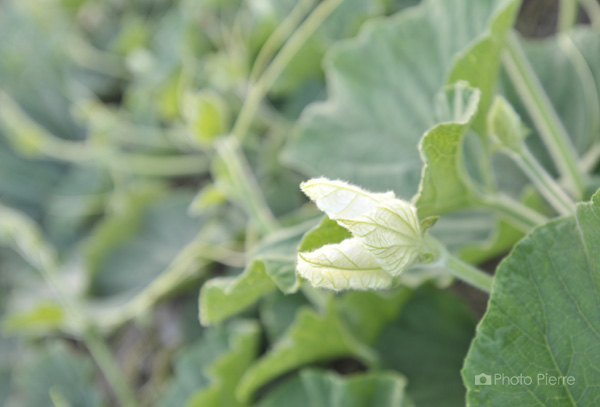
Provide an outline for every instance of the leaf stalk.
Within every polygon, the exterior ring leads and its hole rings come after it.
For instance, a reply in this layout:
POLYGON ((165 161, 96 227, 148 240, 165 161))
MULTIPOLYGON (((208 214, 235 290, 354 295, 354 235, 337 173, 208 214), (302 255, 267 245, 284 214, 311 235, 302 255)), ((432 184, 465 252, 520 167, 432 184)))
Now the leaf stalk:
POLYGON ((572 195, 577 199, 582 199, 585 189, 585 178, 579 167, 577 154, 566 131, 528 60, 520 44, 516 34, 512 33, 507 36, 507 51, 503 56, 503 63, 513 83, 534 123, 537 128, 542 139, 562 176, 569 181, 572 195))

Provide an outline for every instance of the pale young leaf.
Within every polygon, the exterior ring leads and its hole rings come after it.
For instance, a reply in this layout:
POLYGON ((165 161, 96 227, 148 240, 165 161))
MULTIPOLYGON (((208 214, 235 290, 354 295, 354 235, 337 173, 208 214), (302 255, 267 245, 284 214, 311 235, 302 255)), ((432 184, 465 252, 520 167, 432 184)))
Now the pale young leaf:
POLYGON ((326 245, 317 250, 307 253, 299 253, 297 269, 299 275, 310 281, 313 286, 331 289, 337 291, 345 289, 367 290, 372 289, 381 289, 389 287, 393 281, 391 275, 384 271, 373 255, 355 237, 338 244, 326 245))
POLYGON ((396 199, 390 199, 374 208, 367 213, 354 219, 343 219, 338 222, 346 227, 375 258, 382 268, 393 276, 397 276, 418 258, 423 248, 423 239, 416 208, 409 203, 396 199))
POLYGON ((364 214, 383 202, 394 198, 394 194, 390 191, 385 193, 372 193, 364 190, 358 187, 339 180, 330 180, 326 178, 315 178, 301 184, 302 191, 324 212, 332 219, 351 219, 364 214))

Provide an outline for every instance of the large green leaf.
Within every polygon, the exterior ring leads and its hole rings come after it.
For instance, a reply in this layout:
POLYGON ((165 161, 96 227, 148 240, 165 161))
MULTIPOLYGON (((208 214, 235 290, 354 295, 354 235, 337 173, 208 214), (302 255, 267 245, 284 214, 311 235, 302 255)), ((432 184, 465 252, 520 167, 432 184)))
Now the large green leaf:
POLYGON ((383 368, 397 370, 408 378, 407 392, 416 405, 422 407, 464 407, 465 390, 461 383, 460 370, 475 328, 475 318, 470 309, 457 296, 428 287, 424 287, 414 293, 412 297, 403 307, 399 318, 385 326, 374 347, 382 356, 383 368))
POLYGON ((288 329, 293 322, 296 314, 300 308, 308 305, 308 301, 304 295, 300 292, 292 294, 284 294, 276 290, 263 299, 260 304, 259 313, 261 322, 264 327, 265 332, 270 343, 276 342, 288 329))
POLYGON ((405 394, 406 380, 401 376, 392 372, 382 372, 343 376, 333 373, 312 369, 305 369, 298 375, 286 381, 265 398, 259 407, 274 407, 284 405, 320 407, 363 407, 367 406, 386 407, 403 407, 414 406, 405 394))
POLYGON ((340 311, 352 332, 357 338, 366 343, 370 344, 374 342, 386 325, 395 320, 402 311, 405 304, 410 298, 412 294, 411 290, 405 287, 401 287, 393 291, 351 291, 344 293, 339 303, 340 311))
POLYGON ((511 26, 519 2, 511 0, 486 1, 448 0, 432 0, 391 18, 371 23, 356 39, 339 46, 328 56, 327 67, 331 98, 325 103, 317 103, 306 110, 300 120, 297 133, 284 152, 284 159, 307 175, 340 178, 374 190, 393 189, 400 197, 409 198, 416 193, 422 169, 416 146, 422 134, 436 122, 433 114, 434 96, 447 81, 465 80, 484 91, 483 100, 489 100, 489 93, 495 84, 499 46, 482 46, 486 41, 501 42, 506 30, 511 26), (482 65, 489 69, 474 69, 482 65))
POLYGON ((373 362, 374 355, 370 350, 355 339, 339 317, 337 312, 331 302, 323 316, 307 307, 299 310, 296 316, 295 322, 267 354, 250 366, 242 378, 236 390, 239 399, 243 401, 250 399, 255 391, 277 377, 289 371, 310 363, 331 360, 345 356, 353 356, 366 362, 373 362))
POLYGON ((202 324, 212 324, 217 323, 239 312, 258 301, 261 297, 278 288, 282 291, 288 293, 295 292, 299 286, 299 282, 296 276, 295 267, 297 248, 303 235, 314 222, 308 222, 295 227, 277 232, 264 240, 254 252, 250 254, 251 261, 242 273, 235 277, 220 277, 212 279, 202 286, 199 301, 200 320, 202 324))
MULTIPOLYGON (((596 193, 591 202, 579 204, 575 215, 555 220, 535 230, 520 242, 500 265, 497 271, 487 312, 477 329, 477 335, 468 354, 463 372, 463 378, 468 390, 468 406, 494 405, 527 406, 533 405, 556 406, 594 406, 600 398, 599 380, 600 346, 600 193, 596 193), (490 374, 490 385, 476 385, 476 375, 490 374), (571 376, 573 380, 553 385, 546 378, 571 376), (512 378, 521 375, 521 379, 512 378)), ((481 383, 487 382, 480 376, 481 383)))
POLYGON ((260 329, 256 323, 248 321, 237 321, 225 327, 221 327, 206 331, 206 335, 195 345, 182 351, 176 359, 175 372, 175 377, 169 384, 164 394, 160 400, 157 406, 219 407, 223 406, 240 407, 248 404, 238 402, 234 396, 234 390, 240 377, 255 357, 258 350, 260 329))
POLYGON ((309 370, 301 373, 301 378, 309 396, 310 406, 315 407, 359 407, 363 406, 394 407, 413 406, 412 402, 405 395, 406 379, 394 373, 383 372, 345 377, 335 374, 309 370))

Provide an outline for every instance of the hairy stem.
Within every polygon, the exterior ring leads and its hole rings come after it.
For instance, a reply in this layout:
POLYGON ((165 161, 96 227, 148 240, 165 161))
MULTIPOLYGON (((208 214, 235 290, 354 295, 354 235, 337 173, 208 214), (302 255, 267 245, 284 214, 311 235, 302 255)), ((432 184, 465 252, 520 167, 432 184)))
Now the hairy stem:
POLYGON ((94 316, 97 321, 100 328, 107 331, 113 330, 128 321, 140 316, 166 295, 184 282, 198 276, 206 263, 203 254, 205 250, 205 245, 199 238, 184 247, 170 265, 142 291, 133 298, 124 304, 120 304, 110 310, 106 310, 104 305, 97 308, 101 309, 94 316))
POLYGON ((595 0, 579 0, 579 2, 584 9, 591 22, 592 26, 596 29, 600 29, 600 4, 595 0))
MULTIPOLYGON (((326 0, 318 5, 288 40, 251 88, 244 102, 235 122, 230 136, 217 143, 216 150, 226 166, 236 194, 264 234, 276 229, 278 225, 266 202, 245 158, 240 144, 245 138, 256 113, 260 107, 262 100, 295 55, 310 37, 339 5, 344 0, 326 0)), ((271 48, 281 41, 277 38, 266 44, 267 48, 261 58, 266 58, 272 52, 271 48)), ((287 25, 280 30, 287 31, 299 16, 295 16, 292 21, 283 21, 287 25)))
POLYGON ((492 287, 493 277, 473 266, 468 264, 454 256, 450 255, 447 259, 446 266, 447 270, 455 277, 485 292, 490 293, 492 287))
POLYGON ((278 228, 278 224, 274 216, 271 212, 265 200, 248 164, 237 139, 233 135, 221 140, 216 143, 216 149, 227 171, 231 183, 234 189, 232 193, 240 199, 240 203, 244 205, 249 215, 256 223, 263 233, 268 233, 273 231, 278 228))
POLYGON ((306 42, 329 16, 344 0, 325 0, 318 5, 288 40, 250 90, 241 109, 232 131, 233 135, 241 141, 245 138, 254 116, 262 100, 292 59, 306 42))
POLYGON ((576 72, 585 98, 585 104, 589 119, 589 129, 586 135, 590 139, 596 139, 600 128, 600 118, 598 114, 600 111, 600 100, 598 96, 598 85, 588 63, 577 45, 568 34, 558 36, 558 45, 568 58, 576 72))
POLYGON ((534 210, 513 199, 506 195, 497 194, 483 197, 478 203, 484 207, 493 210, 523 232, 528 233, 532 229, 547 222, 547 218, 534 210))
POLYGON ((254 62, 250 75, 250 79, 254 81, 258 80, 260 76, 271 59, 276 52, 281 46, 290 36, 302 21, 313 4, 315 0, 300 0, 288 15, 267 39, 261 48, 254 62))
POLYGON ((519 152, 509 151, 504 151, 525 173, 545 199, 547 200, 556 211, 562 215, 571 215, 575 207, 575 203, 571 199, 539 163, 527 148, 524 146, 519 152))
POLYGON ((561 32, 567 31, 575 25, 578 15, 578 0, 560 0, 559 8, 558 23, 558 31, 561 32))
POLYGON ((589 173, 593 171, 600 161, 600 142, 591 147, 583 157, 581 161, 581 167, 583 172, 589 173))
POLYGON ((509 75, 526 108, 539 132, 542 139, 562 176, 568 180, 573 189, 571 192, 576 199, 582 199, 585 189, 585 181, 584 176, 579 167, 577 155, 569 137, 526 57, 515 34, 511 33, 507 39, 507 51, 503 56, 503 61, 509 75))
POLYGON ((108 345, 96 331, 94 328, 88 328, 83 333, 82 338, 91 355, 98 365, 113 389, 122 407, 134 407, 138 405, 136 398, 133 392, 129 387, 125 379, 122 374, 121 370, 114 358, 108 345))

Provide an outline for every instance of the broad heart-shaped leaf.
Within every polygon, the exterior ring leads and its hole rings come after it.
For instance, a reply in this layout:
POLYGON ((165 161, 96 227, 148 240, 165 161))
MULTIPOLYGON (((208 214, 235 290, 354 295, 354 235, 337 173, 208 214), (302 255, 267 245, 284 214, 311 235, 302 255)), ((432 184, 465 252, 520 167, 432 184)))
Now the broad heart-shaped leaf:
POLYGON ((280 231, 270 236, 250 255, 251 261, 242 273, 235 277, 221 277, 212 279, 205 283, 201 289, 199 300, 199 316, 201 323, 205 325, 217 323, 239 312, 253 304, 263 296, 277 288, 287 293, 295 292, 299 286, 295 270, 297 248, 303 235, 315 223, 310 221, 292 228, 280 231))
POLYGON ((476 337, 472 344, 463 369, 463 380, 468 389, 468 406, 495 405, 525 406, 540 405, 556 407, 596 405, 600 397, 600 371, 598 367, 600 363, 600 192, 597 192, 590 203, 579 204, 574 216, 558 219, 536 229, 519 243, 497 269, 487 313, 479 324, 476 337), (475 376, 481 374, 491 375, 491 385, 476 385, 475 376), (522 375, 531 379, 513 379, 513 384, 502 383, 502 375, 509 378, 522 375), (553 385, 548 377, 557 379, 561 375, 563 381, 553 385), (565 376, 572 377, 571 383, 565 383, 565 376))
POLYGON ((373 363, 375 355, 365 346, 356 340, 342 321, 334 307, 331 302, 322 316, 308 307, 300 309, 293 324, 286 333, 273 347, 267 354, 250 366, 242 378, 236 390, 239 401, 248 401, 256 390, 270 381, 287 372, 310 363, 330 360, 345 356, 353 356, 367 363, 373 363))
MULTIPOLYGON (((303 112, 296 134, 284 151, 283 160, 310 176, 325 176, 332 179, 340 178, 373 190, 394 190, 400 197, 408 199, 417 192, 422 165, 415 147, 422 134, 436 123, 433 115, 434 97, 447 80, 453 82, 463 79, 484 91, 483 100, 491 99, 488 94, 495 84, 499 46, 477 47, 492 37, 500 43, 506 31, 512 24, 519 2, 514 0, 429 0, 392 18, 377 21, 364 28, 357 39, 344 43, 328 56, 327 69, 330 99, 326 102, 314 104, 303 112), (490 65, 493 60, 492 69, 479 70, 474 67, 490 65)), ((479 114, 486 114, 484 105, 479 114)))
POLYGON ((383 368, 396 370, 408 379, 407 393, 418 407, 464 407, 465 390, 461 383, 460 370, 475 328, 475 318, 470 308, 455 295, 429 287, 423 287, 412 293, 411 298, 403 305, 399 318, 385 325, 374 346, 381 356, 383 368))
POLYGON ((296 406, 327 407, 412 407, 413 403, 405 395, 406 379, 395 372, 380 372, 343 376, 335 373, 312 369, 304 369, 299 374, 287 380, 270 393, 258 406, 263 407, 296 406))
POLYGON ((463 154, 463 141, 470 124, 476 113, 480 100, 480 92, 476 89, 470 88, 461 81, 438 94, 436 109, 441 123, 426 132, 419 145, 422 158, 425 165, 416 202, 421 217, 441 214, 466 207, 471 204, 475 191, 467 174, 463 154))
POLYGON ((175 377, 168 385, 157 406, 161 407, 182 406, 220 407, 224 406, 239 407, 248 405, 238 402, 234 397, 233 390, 244 371, 255 357, 258 350, 260 330, 258 325, 254 322, 248 321, 236 321, 231 324, 205 331, 205 336, 196 344, 181 351, 176 360, 175 367, 175 377))

